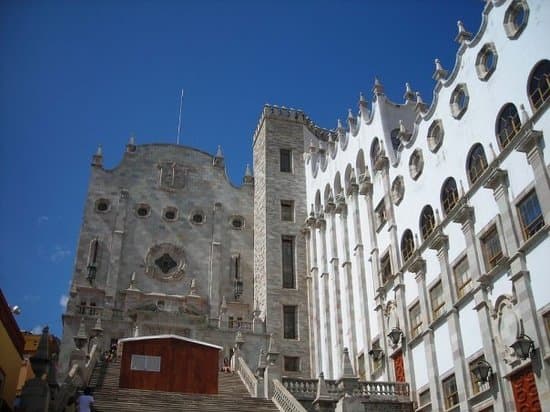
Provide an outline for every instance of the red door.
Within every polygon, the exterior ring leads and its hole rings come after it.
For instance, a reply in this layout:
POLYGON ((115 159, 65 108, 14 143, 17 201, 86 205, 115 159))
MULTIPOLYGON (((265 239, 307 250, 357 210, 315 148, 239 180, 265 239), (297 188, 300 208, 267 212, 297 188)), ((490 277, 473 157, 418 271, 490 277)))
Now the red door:
POLYGON ((404 365, 403 354, 401 351, 393 357, 394 365, 394 370, 397 383, 398 382, 405 382, 405 376, 404 365))
POLYGON ((540 403, 533 373, 531 368, 528 367, 513 375, 510 378, 512 386, 516 409, 519 412, 534 412, 541 411, 540 403))

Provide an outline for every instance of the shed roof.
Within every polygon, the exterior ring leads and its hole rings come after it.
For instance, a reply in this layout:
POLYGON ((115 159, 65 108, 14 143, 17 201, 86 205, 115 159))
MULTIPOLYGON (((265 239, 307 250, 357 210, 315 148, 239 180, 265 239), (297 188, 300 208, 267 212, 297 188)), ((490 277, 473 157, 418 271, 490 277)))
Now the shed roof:
POLYGON ((220 350, 224 349, 220 346, 216 345, 197 340, 192 339, 177 335, 171 334, 166 334, 162 335, 158 335, 142 336, 136 337, 122 338, 118 340, 119 343, 130 342, 144 340, 168 339, 175 339, 183 341, 197 344, 214 348, 220 350))

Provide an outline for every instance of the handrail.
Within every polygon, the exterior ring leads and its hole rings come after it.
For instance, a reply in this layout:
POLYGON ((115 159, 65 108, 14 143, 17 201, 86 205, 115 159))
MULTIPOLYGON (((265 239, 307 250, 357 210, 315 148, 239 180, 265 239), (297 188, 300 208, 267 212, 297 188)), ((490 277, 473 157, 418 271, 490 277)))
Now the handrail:
POLYGON ((273 402, 281 412, 308 412, 300 403, 284 386, 278 379, 273 379, 273 385, 274 389, 272 397, 273 402))
POLYGON ((241 357, 237 357, 237 372, 239 376, 245 385, 250 395, 257 398, 257 388, 258 384, 257 379, 246 363, 246 361, 241 357))

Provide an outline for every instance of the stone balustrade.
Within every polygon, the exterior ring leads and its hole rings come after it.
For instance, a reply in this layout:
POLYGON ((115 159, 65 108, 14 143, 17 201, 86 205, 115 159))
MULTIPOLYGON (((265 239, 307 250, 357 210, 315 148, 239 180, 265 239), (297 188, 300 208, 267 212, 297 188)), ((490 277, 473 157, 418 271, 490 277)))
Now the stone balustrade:
POLYGON ((308 412, 300 403, 285 387, 279 380, 275 379, 273 382, 274 389, 272 397, 272 401, 273 401, 280 411, 289 412, 308 412))
POLYGON ((236 364, 236 369, 239 376, 246 387, 249 393, 253 397, 258 397, 258 380, 248 366, 245 361, 242 357, 238 357, 236 364))

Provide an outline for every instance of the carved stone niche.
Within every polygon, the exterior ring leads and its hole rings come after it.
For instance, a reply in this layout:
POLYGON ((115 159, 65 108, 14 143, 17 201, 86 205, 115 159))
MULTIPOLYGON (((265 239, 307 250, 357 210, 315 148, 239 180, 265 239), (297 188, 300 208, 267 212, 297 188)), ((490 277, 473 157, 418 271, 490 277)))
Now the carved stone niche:
POLYGON ((152 278, 164 281, 174 281, 182 279, 185 274, 186 259, 183 249, 175 245, 168 243, 163 243, 152 246, 149 250, 145 259, 146 274, 152 278))
POLYGON ((519 360, 511 346, 515 341, 517 337, 521 332, 521 324, 520 319, 514 307, 513 297, 509 295, 503 295, 498 297, 495 303, 494 315, 496 323, 497 329, 496 343, 501 356, 506 364, 512 364, 519 360))

